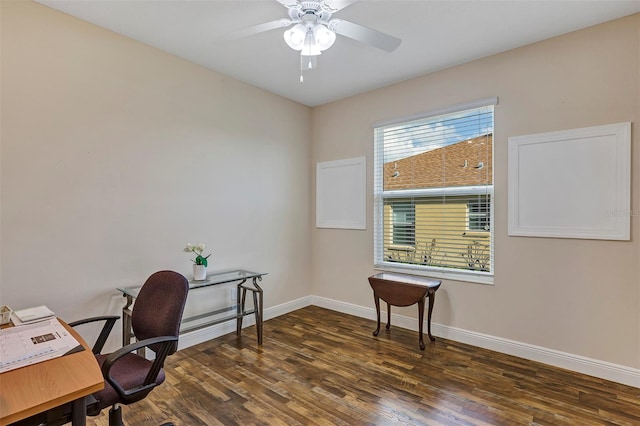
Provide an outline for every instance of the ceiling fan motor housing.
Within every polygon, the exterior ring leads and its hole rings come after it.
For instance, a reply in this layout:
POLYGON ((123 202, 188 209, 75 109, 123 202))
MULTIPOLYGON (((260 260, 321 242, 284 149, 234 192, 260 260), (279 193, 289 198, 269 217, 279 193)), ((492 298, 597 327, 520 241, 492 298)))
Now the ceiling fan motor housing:
POLYGON ((301 22, 306 25, 310 25, 318 23, 327 23, 331 17, 332 13, 324 3, 319 1, 303 1, 295 5, 297 6, 288 8, 289 14, 292 21, 301 22))

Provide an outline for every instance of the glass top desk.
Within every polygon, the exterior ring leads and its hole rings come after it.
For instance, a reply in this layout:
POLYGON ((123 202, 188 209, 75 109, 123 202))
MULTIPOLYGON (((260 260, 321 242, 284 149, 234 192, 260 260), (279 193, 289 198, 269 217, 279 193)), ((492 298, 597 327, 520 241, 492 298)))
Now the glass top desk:
MULTIPOLYGON (((189 292, 200 289, 223 284, 236 283, 236 303, 222 308, 188 317, 183 317, 180 332, 182 334, 231 320, 236 319, 236 333, 240 337, 243 317, 253 314, 255 318, 258 344, 262 345, 263 331, 263 290, 258 284, 267 273, 257 273, 239 269, 235 270, 208 274, 205 280, 189 280, 189 292), (251 292, 253 300, 253 308, 246 310, 246 299, 247 291, 251 292)), ((133 335, 131 321, 132 305, 142 286, 133 286, 131 287, 116 288, 128 299, 122 311, 123 325, 122 335, 123 339, 123 346, 129 344, 135 336, 133 335)))

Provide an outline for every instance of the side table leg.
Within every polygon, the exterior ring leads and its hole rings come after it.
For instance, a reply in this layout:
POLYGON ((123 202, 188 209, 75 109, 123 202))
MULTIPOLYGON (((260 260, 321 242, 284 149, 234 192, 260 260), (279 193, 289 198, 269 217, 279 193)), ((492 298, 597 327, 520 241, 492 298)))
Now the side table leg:
POLYGON ((391 306, 388 301, 387 304, 387 324, 386 326, 387 330, 391 328, 391 306))
POLYGON ((424 315, 425 301, 425 297, 423 297, 418 301, 419 331, 419 346, 421 350, 425 350, 425 345, 423 339, 423 327, 424 315))
POLYGON ((391 316, 391 306, 387 301, 387 320, 386 329, 389 330, 391 325, 391 320, 390 322, 391 316))
POLYGON ((375 331, 373 332, 373 336, 377 336, 379 334, 380 328, 380 301, 378 296, 374 294, 374 298, 376 310, 377 318, 377 327, 375 331))
POLYGON ((431 335, 431 320, 432 312, 435 301, 435 291, 431 292, 431 290, 428 294, 429 301, 428 310, 428 320, 427 322, 429 339, 432 341, 435 341, 435 337, 431 335))

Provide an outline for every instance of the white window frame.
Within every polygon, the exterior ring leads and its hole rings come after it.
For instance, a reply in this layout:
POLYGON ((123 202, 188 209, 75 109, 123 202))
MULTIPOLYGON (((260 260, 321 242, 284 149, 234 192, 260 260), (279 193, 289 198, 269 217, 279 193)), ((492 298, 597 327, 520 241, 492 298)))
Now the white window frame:
MULTIPOLYGON (((495 230, 494 223, 495 217, 493 184, 486 186, 476 186, 389 191, 383 191, 383 141, 375 137, 374 146, 374 268, 380 270, 420 275, 437 278, 485 284, 492 284, 495 271, 494 263, 494 254, 495 230), (386 199, 437 196, 467 196, 476 194, 489 195, 490 201, 490 231, 494 237, 490 243, 490 272, 476 271, 470 271, 421 265, 403 264, 384 260, 384 203, 386 199)), ((472 109, 486 106, 497 105, 499 99, 495 97, 426 113, 383 122, 375 123, 374 128, 383 127, 472 109)), ((495 128, 494 126, 493 140, 495 141, 495 128)))

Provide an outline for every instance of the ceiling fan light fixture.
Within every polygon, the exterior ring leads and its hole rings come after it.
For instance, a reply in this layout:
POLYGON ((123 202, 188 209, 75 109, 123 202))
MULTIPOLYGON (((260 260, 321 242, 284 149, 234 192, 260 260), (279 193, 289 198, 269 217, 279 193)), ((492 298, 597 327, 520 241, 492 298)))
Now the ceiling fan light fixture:
POLYGON ((300 82, 304 82, 302 72, 317 68, 317 56, 332 46, 336 40, 337 34, 388 52, 394 51, 403 40, 343 19, 334 19, 333 14, 359 0, 275 0, 288 10, 288 18, 279 19, 269 22, 252 26, 239 31, 235 31, 233 38, 241 36, 247 36, 280 28, 293 27, 283 32, 283 37, 287 45, 292 49, 300 52, 300 82))
POLYGON ((303 47, 301 51, 301 56, 315 56, 321 54, 321 50, 318 45, 315 37, 313 28, 309 28, 306 33, 303 47))
POLYGON ((284 32, 284 39, 287 45, 291 48, 298 51, 302 50, 304 46, 307 35, 307 29, 303 24, 298 24, 290 29, 284 32))
POLYGON ((336 39, 336 34, 332 31, 328 29, 325 25, 321 24, 317 24, 313 29, 313 33, 315 40, 316 45, 321 52, 331 47, 334 43, 336 39))

